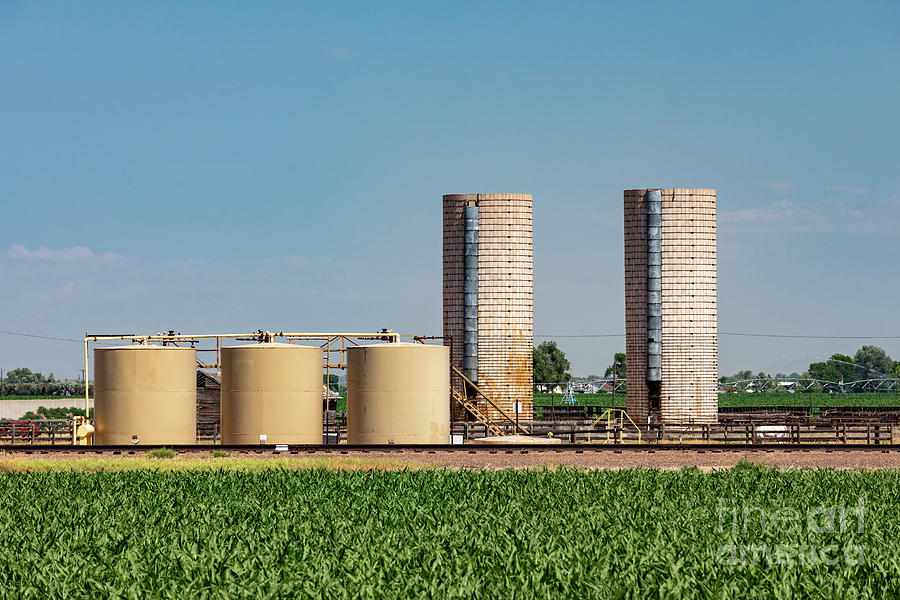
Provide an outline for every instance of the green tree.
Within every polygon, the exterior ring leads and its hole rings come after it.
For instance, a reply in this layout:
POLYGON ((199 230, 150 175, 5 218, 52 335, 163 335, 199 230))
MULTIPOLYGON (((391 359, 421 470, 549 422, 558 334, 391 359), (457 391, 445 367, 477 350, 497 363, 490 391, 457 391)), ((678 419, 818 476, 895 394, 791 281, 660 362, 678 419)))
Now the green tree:
POLYGON ((892 370, 894 362, 882 348, 876 346, 864 345, 857 352, 854 357, 854 362, 858 365, 856 371, 856 377, 860 379, 872 379, 881 377, 887 375, 892 370))
POLYGON ((837 353, 831 356, 828 362, 834 365, 834 369, 838 372, 840 379, 836 380, 837 381, 849 382, 853 380, 856 368, 854 364, 854 359, 850 356, 837 353))
POLYGON ((556 341, 548 341, 542 343, 533 350, 533 359, 534 381, 539 384, 542 383, 557 383, 569 381, 572 378, 569 372, 570 362, 566 359, 565 354, 557 345, 556 341))
POLYGON ((809 373, 812 378, 822 381, 835 382, 840 382, 840 373, 837 371, 832 363, 828 361, 821 362, 811 363, 809 367, 809 373))
POLYGON ((815 363, 812 363, 809 368, 809 373, 811 377, 818 380, 838 383, 843 382, 847 383, 854 380, 857 368, 853 357, 837 353, 831 356, 827 361, 815 363))
POLYGON ((339 375, 335 374, 331 374, 327 375, 323 374, 323 384, 327 384, 329 389, 336 392, 339 390, 339 375))
POLYGON ((15 368, 4 374, 0 392, 4 395, 53 396, 67 396, 84 395, 84 383, 72 380, 57 380, 52 373, 46 377, 39 372, 33 372, 27 368, 15 368))
POLYGON ((892 366, 891 374, 893 378, 895 378, 900 379, 900 361, 895 361, 892 366))
POLYGON ((41 383, 45 381, 40 372, 33 372, 27 368, 17 368, 9 371, 6 375, 6 382, 12 385, 23 384, 41 383))
POLYGON ((615 372, 616 379, 625 379, 627 371, 626 366, 626 353, 615 353, 614 356, 613 362, 605 371, 604 377, 608 378, 612 377, 615 372))

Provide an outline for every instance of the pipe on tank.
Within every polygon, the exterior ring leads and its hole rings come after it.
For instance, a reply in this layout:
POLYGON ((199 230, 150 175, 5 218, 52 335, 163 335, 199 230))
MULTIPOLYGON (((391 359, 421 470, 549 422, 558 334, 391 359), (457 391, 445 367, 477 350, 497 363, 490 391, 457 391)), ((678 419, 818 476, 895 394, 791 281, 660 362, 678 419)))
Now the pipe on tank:
POLYGON ((654 382, 661 382, 661 190, 647 190, 644 197, 647 213, 647 362, 647 381, 654 382))
POLYGON ((479 209, 477 204, 463 206, 464 226, 464 270, 463 293, 463 372, 472 382, 477 382, 478 374, 478 256, 479 234, 479 209))

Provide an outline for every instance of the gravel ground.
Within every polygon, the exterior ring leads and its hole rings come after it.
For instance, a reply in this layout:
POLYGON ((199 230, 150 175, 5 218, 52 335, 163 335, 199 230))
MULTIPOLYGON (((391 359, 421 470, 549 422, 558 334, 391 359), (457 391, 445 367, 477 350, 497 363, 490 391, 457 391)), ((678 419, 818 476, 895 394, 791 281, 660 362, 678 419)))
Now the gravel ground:
POLYGON ((481 451, 477 453, 452 452, 418 453, 414 452, 394 453, 348 453, 347 456, 378 458, 392 458, 417 462, 435 463, 452 468, 529 468, 558 465, 608 469, 647 467, 663 469, 677 469, 687 466, 696 466, 705 470, 734 467, 741 460, 786 468, 832 468, 849 469, 860 468, 869 469, 900 468, 900 451, 881 452, 877 451, 773 450, 730 450, 716 451, 668 450, 656 451, 623 451, 619 453, 612 451, 586 451, 582 453, 571 451, 506 451, 498 450, 496 454, 481 451))
MULTIPOLYGON (((470 451, 342 451, 337 449, 312 453, 288 454, 263 453, 255 451, 232 452, 231 456, 263 460, 275 457, 284 458, 324 458, 338 460, 343 457, 377 461, 398 461, 461 469, 533 468, 559 466, 575 466, 588 468, 617 469, 644 467, 671 469, 693 466, 706 470, 732 467, 742 460, 785 468, 892 469, 900 468, 900 449, 856 451, 809 449, 749 449, 698 450, 666 449, 637 451, 631 450, 616 451, 611 449, 582 451, 528 448, 520 450, 470 451)), ((76 452, 26 452, 7 451, 2 458, 27 460, 33 458, 60 460, 95 457, 116 458, 111 454, 84 454, 76 452)), ((179 458, 207 458, 210 451, 179 452, 179 458)))

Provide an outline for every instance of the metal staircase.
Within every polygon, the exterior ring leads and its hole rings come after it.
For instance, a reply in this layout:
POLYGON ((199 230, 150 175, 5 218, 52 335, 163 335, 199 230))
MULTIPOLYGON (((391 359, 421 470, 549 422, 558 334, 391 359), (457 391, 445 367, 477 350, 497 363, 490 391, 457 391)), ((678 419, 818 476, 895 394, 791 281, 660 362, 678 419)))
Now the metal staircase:
POLYGON ((467 411, 474 416, 475 419, 484 423, 488 431, 489 435, 504 435, 504 431, 478 407, 476 403, 465 397, 460 391, 455 388, 451 388, 452 397, 467 411))
POLYGON ((498 405, 483 391, 456 367, 451 365, 452 373, 461 378, 464 390, 471 389, 475 394, 472 398, 466 393, 451 385, 451 396, 457 402, 478 421, 483 421, 490 435, 504 435, 505 431, 500 425, 479 408, 475 400, 479 396, 485 400, 490 406, 502 415, 505 420, 510 422, 517 433, 529 434, 529 430, 519 423, 498 405))

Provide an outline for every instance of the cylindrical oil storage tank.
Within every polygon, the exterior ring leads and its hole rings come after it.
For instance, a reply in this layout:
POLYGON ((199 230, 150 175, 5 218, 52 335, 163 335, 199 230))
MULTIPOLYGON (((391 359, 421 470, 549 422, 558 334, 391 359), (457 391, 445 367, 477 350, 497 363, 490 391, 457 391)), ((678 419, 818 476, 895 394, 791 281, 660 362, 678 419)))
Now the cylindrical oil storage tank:
POLYGON ((222 444, 260 444, 263 435, 266 444, 321 444, 323 440, 323 352, 321 348, 279 343, 262 343, 222 348, 221 430, 222 444))
POLYGON ((196 353, 195 349, 170 346, 132 345, 117 347, 95 348, 94 354, 95 396, 95 443, 105 445, 127 444, 154 445, 196 444, 196 353))
POLYGON ((446 444, 450 442, 449 372, 449 347, 402 342, 351 347, 347 351, 348 377, 347 381, 348 395, 347 406, 348 442, 352 444, 446 444))

